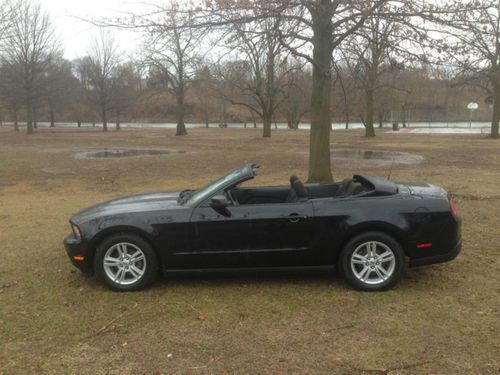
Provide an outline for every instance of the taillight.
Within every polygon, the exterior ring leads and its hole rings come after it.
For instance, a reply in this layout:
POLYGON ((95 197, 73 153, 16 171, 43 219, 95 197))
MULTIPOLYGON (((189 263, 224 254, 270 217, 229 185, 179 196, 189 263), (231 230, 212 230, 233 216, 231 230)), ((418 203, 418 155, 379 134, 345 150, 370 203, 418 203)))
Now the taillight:
POLYGON ((458 216, 458 212, 453 198, 451 195, 449 198, 449 200, 451 212, 454 217, 456 217, 458 216))

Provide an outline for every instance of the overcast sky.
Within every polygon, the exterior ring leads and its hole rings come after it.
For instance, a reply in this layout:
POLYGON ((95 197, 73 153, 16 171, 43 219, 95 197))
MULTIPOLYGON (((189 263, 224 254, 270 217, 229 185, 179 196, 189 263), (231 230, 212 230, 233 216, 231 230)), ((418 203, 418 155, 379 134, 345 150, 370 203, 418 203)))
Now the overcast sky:
MULTIPOLYGON (((144 7, 138 3, 138 0, 71 0, 38 0, 45 10, 49 12, 56 28, 57 33, 61 41, 64 48, 64 54, 66 58, 71 59, 85 55, 89 45, 94 37, 98 34, 97 28, 83 21, 77 20, 78 17, 85 18, 118 17, 128 10, 132 9, 139 10, 144 7)), ((119 31, 113 31, 121 50, 125 53, 132 53, 140 44, 138 39, 139 35, 133 32, 119 31)))

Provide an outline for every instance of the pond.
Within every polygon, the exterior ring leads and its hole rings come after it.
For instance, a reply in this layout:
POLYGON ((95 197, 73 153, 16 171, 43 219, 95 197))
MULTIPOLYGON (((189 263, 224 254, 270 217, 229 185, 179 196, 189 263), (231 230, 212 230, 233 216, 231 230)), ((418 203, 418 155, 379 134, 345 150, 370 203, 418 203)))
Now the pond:
POLYGON ((105 150, 88 151, 75 154, 75 159, 98 159, 121 158, 132 158, 154 156, 161 155, 178 154, 182 154, 186 152, 181 150, 153 149, 103 149, 105 150))
POLYGON ((399 164, 417 164, 423 162, 424 160, 423 156, 417 154, 395 151, 374 150, 352 149, 335 149, 331 151, 331 156, 332 160, 338 160, 361 161, 365 162, 368 164, 384 165, 399 164))

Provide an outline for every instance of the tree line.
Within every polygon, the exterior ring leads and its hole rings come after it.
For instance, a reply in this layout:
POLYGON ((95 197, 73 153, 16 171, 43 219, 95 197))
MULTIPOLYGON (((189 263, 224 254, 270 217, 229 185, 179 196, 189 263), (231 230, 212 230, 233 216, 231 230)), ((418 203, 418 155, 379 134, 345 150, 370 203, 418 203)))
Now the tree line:
POLYGON ((0 0, 0 104, 2 119, 12 121, 17 131, 19 121, 26 122, 26 132, 31 135, 41 119, 50 121, 52 127, 59 118, 80 124, 84 122, 100 123, 106 132, 111 121, 118 131, 122 120, 176 120, 176 135, 187 135, 185 121, 219 122, 223 127, 229 121, 263 123, 263 137, 271 136, 272 122, 285 121, 295 130, 302 119, 311 122, 309 180, 318 182, 331 180, 330 141, 331 121, 363 122, 366 137, 376 136, 376 124, 391 121, 406 122, 408 113, 427 109, 452 113, 471 100, 482 100, 492 106, 491 136, 497 139, 500 115, 500 0, 447 1, 434 3, 416 0, 247 0, 214 0, 194 5, 183 2, 152 2, 148 11, 131 13, 114 20, 87 20, 100 28, 100 34, 85 50, 81 57, 72 61, 66 60, 49 14, 35 0, 0 0), (113 28, 133 30, 143 36, 143 46, 135 58, 125 59, 112 34, 113 28))

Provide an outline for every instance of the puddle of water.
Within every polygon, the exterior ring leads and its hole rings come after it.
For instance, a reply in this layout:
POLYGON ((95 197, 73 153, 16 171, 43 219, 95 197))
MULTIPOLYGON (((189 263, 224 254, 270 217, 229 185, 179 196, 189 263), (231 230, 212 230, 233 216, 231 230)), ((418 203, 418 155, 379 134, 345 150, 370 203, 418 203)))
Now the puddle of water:
POLYGON ((360 161, 372 164, 384 165, 397 164, 417 164, 423 162, 424 158, 420 155, 403 152, 392 151, 372 150, 337 149, 331 150, 331 156, 333 160, 343 160, 360 161))
POLYGON ((152 156, 160 155, 179 154, 185 153, 185 151, 171 150, 140 149, 108 149, 104 150, 82 152, 75 154, 75 159, 97 159, 120 158, 132 158, 152 156))

